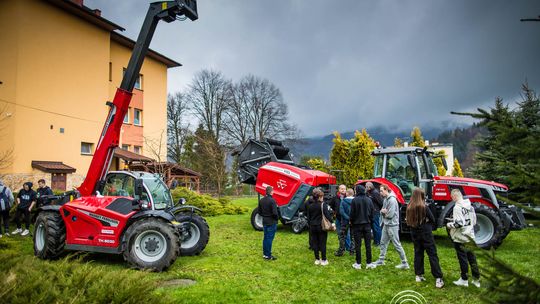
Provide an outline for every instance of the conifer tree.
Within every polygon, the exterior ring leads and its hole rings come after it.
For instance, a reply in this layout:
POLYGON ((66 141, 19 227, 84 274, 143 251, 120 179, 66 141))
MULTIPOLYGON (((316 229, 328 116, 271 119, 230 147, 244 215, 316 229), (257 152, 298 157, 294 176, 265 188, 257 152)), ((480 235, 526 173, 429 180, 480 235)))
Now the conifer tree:
POLYGON ((419 127, 414 127, 411 132, 411 146, 422 147, 422 148, 425 147, 425 141, 422 135, 421 131, 419 127))
POLYGON ((440 176, 446 176, 447 171, 443 163, 442 158, 446 158, 446 154, 445 154, 444 150, 440 150, 435 153, 433 160, 437 168, 438 174, 440 176))
POLYGON ((403 147, 404 145, 404 144, 401 138, 397 137, 394 140, 394 147, 403 147))
POLYGON ((454 158, 454 160, 452 176, 459 177, 463 177, 463 173, 459 162, 457 158, 454 158))

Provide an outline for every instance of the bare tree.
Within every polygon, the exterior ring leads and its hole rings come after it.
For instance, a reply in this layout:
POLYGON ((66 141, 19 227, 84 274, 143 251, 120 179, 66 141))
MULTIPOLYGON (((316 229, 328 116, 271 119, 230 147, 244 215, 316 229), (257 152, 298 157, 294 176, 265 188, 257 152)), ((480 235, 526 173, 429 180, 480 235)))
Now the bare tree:
POLYGON ((168 95, 167 112, 168 157, 177 163, 180 163, 183 150, 187 137, 190 133, 189 126, 189 122, 187 122, 186 113, 187 115, 189 109, 185 95, 178 91, 177 93, 168 95))
POLYGON ((260 140, 266 137, 282 139, 294 138, 298 128, 289 122, 288 115, 288 108, 279 89, 267 79, 263 79, 253 75, 248 75, 242 79, 238 84, 234 86, 234 91, 226 115, 227 121, 225 129, 229 137, 241 144, 251 138, 260 140))
POLYGON ((228 108, 232 94, 232 86, 230 81, 226 79, 221 72, 210 70, 202 70, 195 75, 191 84, 190 84, 188 93, 186 96, 192 110, 204 128, 212 133, 218 141, 221 141, 225 113, 228 108))

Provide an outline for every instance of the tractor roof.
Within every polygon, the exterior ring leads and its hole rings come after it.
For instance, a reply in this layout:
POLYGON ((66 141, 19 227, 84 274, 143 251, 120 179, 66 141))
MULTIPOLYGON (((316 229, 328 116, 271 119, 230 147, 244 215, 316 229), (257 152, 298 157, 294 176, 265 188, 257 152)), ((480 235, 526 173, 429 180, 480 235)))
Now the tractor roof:
MULTIPOLYGON (((413 146, 411 147, 399 147, 381 148, 375 149, 372 153, 372 155, 393 154, 408 154, 414 152, 418 153, 419 154, 423 152, 423 148, 419 147, 415 147, 413 146)), ((433 153, 433 151, 429 150, 426 151, 429 153, 433 153)))

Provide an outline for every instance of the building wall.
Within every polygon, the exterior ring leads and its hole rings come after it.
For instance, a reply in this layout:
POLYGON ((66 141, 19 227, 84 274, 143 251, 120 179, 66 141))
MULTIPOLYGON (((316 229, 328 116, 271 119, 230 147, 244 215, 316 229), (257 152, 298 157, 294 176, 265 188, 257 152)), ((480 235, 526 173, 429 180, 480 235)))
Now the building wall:
MULTIPOLYGON (((26 178, 35 181, 43 176, 31 168, 31 160, 60 161, 77 169, 76 173, 68 174, 67 189, 78 186, 86 175, 92 156, 81 154, 81 142, 97 144, 108 110, 105 102, 113 99, 116 88, 120 83, 123 74, 122 70, 127 64, 131 50, 112 41, 109 32, 53 6, 44 1, 34 0, 0 1, 0 28, 5 29, 0 36, 0 108, 11 115, 0 124, 0 138, 4 144, 0 148, 9 147, 14 150, 12 164, 0 170, 3 179, 17 181, 26 178), (109 81, 109 62, 113 66, 113 80, 109 81)), ((135 92, 133 106, 143 107, 143 127, 126 126, 126 140, 144 146, 142 138, 166 129, 166 66, 154 60, 147 60, 141 69, 144 76, 143 91, 135 92), (144 110, 143 99, 146 106, 144 110)), ((47 172, 47 181, 51 178, 47 172)))

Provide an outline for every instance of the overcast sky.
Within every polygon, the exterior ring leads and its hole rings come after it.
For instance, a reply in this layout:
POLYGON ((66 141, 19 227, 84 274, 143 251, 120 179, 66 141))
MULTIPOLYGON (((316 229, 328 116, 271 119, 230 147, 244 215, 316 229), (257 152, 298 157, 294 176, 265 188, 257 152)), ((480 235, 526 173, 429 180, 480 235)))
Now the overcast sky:
MULTIPOLYGON (((159 24, 150 48, 182 63, 183 67, 168 70, 168 89, 170 93, 185 89, 196 72, 202 69, 216 69, 234 81, 250 73, 266 78, 279 87, 289 108, 290 116, 306 136, 325 135, 335 130, 344 131, 383 125, 393 128, 410 130, 413 125, 425 126, 469 122, 448 113, 452 111, 463 111, 492 105, 495 97, 500 96, 510 103, 519 96, 521 84, 527 80, 532 88, 540 91, 540 22, 520 22, 520 18, 531 18, 540 16, 540 0, 520 1, 492 0, 479 1, 457 0, 402 1, 398 0, 288 0, 198 0, 199 20, 159 24)), ((136 39, 150 0, 85 0, 85 6, 102 9, 102 16, 126 28, 124 35, 136 39)))

